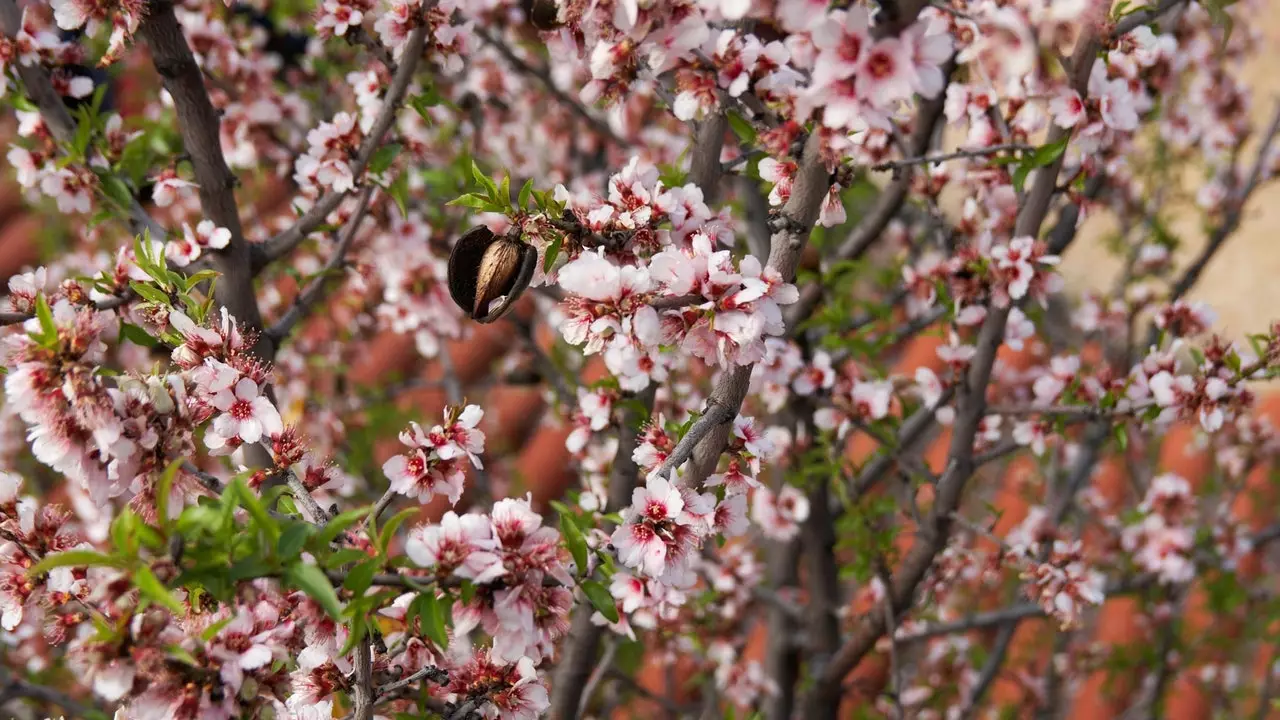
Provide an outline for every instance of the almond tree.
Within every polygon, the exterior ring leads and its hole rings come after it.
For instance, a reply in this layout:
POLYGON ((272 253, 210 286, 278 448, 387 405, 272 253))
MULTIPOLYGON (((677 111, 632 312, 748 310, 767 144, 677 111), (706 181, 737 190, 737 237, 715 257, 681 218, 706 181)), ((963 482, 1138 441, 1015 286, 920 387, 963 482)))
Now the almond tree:
POLYGON ((1280 617, 1266 553, 1276 431, 1257 409, 1253 387, 1280 365, 1280 328, 1234 340, 1215 333, 1212 310, 1186 297, 1277 167, 1280 112, 1261 126, 1238 70, 1259 39, 1246 21, 1262 1, 924 0, 345 0, 205 3, 162 0, 0 0, 0 98, 17 122, 6 157, 27 198, 62 236, 42 265, 8 280, 0 492, 0 708, 18 717, 283 718, 861 717, 1064 717, 1097 677, 1108 683, 1116 716, 1157 716, 1192 693, 1205 714, 1266 716, 1273 690, 1271 646, 1254 647, 1280 617), (486 407, 485 374, 538 388, 579 483, 550 497, 486 407), (1066 292, 1055 268, 1092 215, 1114 217, 1122 274, 1109 295, 1066 292), (404 337, 437 380, 384 376, 367 388, 347 376, 386 333, 404 337), (1204 476, 1183 477, 1156 462, 1167 434, 1191 427, 1208 460, 1204 476), (491 368, 457 368, 449 348, 489 326, 503 334, 504 354, 491 368), (1130 647, 1092 642, 1109 604, 1124 601, 1147 639, 1130 647), (1186 207, 1201 215, 1208 240, 1182 268, 1171 216, 1186 207), (443 392, 444 408, 401 402, 425 383, 443 392))

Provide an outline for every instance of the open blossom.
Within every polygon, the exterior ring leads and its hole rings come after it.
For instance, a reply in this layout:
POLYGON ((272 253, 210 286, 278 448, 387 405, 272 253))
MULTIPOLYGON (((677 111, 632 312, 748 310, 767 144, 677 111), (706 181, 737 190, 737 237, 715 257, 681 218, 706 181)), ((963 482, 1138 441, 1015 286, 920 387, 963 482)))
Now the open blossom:
POLYGON ((790 485, 785 485, 776 493, 765 486, 755 490, 752 503, 752 519, 768 537, 782 541, 793 539, 799 533, 800 525, 809 515, 809 501, 800 490, 790 485))
POLYGON ((260 394, 259 384, 247 377, 239 378, 234 387, 221 389, 211 397, 210 404, 223 413, 216 417, 212 426, 212 432, 223 439, 238 438, 241 442, 253 444, 264 438, 269 438, 283 431, 283 425, 278 411, 268 398, 260 394))
POLYGON ((612 539, 622 563, 647 575, 677 585, 686 577, 687 565, 697 545, 699 534, 694 518, 686 511, 686 504, 681 492, 662 476, 651 476, 645 486, 634 490, 631 504, 623 513, 624 522, 613 532, 612 539))
POLYGON ((180 198, 184 198, 190 195, 190 188, 199 187, 195 183, 179 178, 175 170, 169 169, 159 174, 154 180, 152 195, 155 204, 160 207, 168 207, 180 198))
POLYGON ((488 582, 506 573, 498 555, 493 552, 497 547, 488 517, 470 513, 460 516, 450 510, 441 519, 440 523, 420 526, 410 532, 405 550, 409 557, 418 565, 427 568, 437 568, 439 572, 452 574, 479 583, 488 582))

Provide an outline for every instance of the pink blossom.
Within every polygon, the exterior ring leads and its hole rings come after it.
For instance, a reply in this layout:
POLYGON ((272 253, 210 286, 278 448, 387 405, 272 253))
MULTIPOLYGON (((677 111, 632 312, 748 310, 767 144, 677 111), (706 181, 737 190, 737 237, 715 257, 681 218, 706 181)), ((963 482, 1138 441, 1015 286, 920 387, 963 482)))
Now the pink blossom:
POLYGON ((213 420, 212 432, 224 439, 238 438, 242 442, 253 444, 264 438, 273 437, 284 429, 279 413, 275 407, 260 391, 257 383, 246 377, 239 380, 234 387, 220 390, 211 396, 210 404, 223 413, 213 420))

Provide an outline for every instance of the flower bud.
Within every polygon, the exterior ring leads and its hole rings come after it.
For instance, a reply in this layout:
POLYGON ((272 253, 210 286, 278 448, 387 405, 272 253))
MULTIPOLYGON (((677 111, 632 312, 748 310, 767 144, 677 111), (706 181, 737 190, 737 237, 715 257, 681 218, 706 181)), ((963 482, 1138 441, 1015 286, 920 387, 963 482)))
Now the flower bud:
POLYGON ((455 244, 449 260, 448 283, 452 298, 469 316, 481 323, 494 322, 508 312, 531 280, 535 267, 537 255, 536 250, 516 237, 496 235, 482 226, 468 231, 455 244))

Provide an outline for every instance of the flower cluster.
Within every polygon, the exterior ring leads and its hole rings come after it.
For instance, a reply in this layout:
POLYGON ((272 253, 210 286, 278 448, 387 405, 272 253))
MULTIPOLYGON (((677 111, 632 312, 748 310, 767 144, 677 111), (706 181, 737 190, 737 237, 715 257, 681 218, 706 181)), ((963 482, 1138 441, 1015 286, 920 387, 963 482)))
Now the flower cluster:
POLYGON ((477 426, 485 413, 478 405, 468 405, 464 408, 446 408, 445 422, 426 431, 415 422, 400 434, 400 442, 410 449, 391 458, 383 464, 382 469, 389 481, 391 490, 424 503, 436 495, 446 496, 452 505, 457 504, 462 495, 465 478, 464 467, 467 460, 476 468, 484 467, 478 456, 484 449, 485 434, 477 426))

